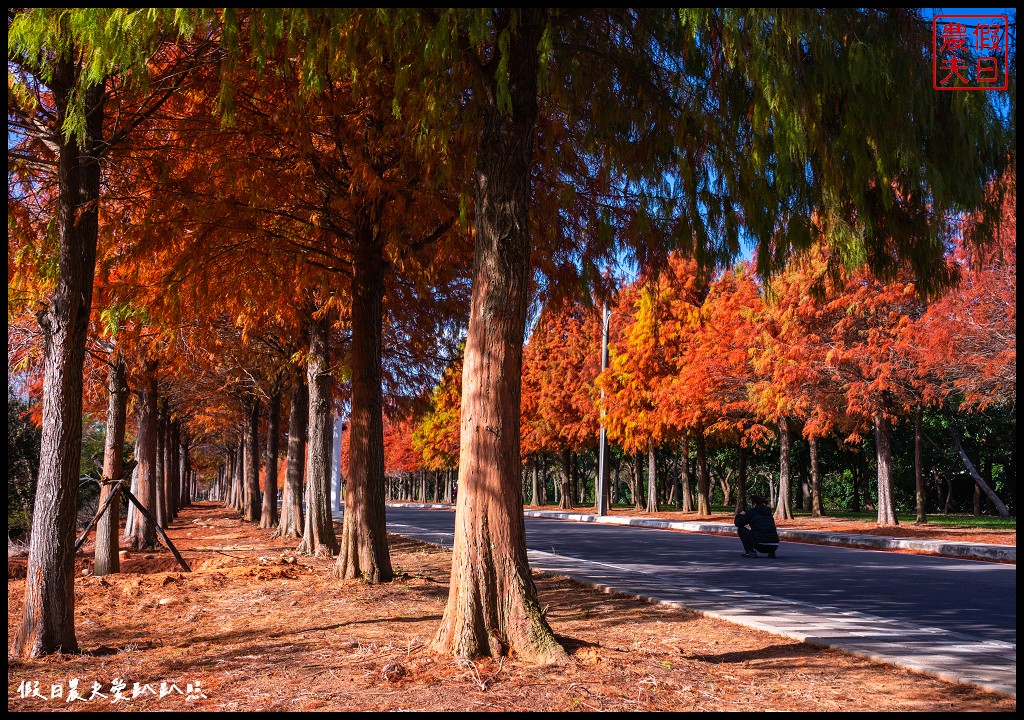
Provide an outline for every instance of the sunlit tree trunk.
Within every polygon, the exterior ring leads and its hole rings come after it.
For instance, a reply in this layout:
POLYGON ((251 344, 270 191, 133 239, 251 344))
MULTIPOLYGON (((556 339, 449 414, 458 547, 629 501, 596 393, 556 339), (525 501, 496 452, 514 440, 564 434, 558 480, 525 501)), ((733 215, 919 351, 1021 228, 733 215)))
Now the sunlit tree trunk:
POLYGON ((779 491, 774 516, 776 520, 784 520, 793 518, 790 496, 791 478, 791 447, 792 443, 789 419, 784 416, 779 419, 780 470, 779 491))
POLYGON ((531 195, 530 180, 537 107, 538 46, 546 20, 544 10, 522 10, 515 28, 498 28, 509 41, 500 63, 485 71, 488 102, 475 169, 475 250, 471 307, 464 362, 458 495, 449 597, 441 624, 432 644, 436 651, 460 658, 502 655, 510 651, 526 662, 552 663, 569 661, 542 614, 527 558, 520 477, 520 412, 522 353, 529 292, 530 258, 529 207, 531 195), (498 108, 499 83, 506 86, 512 110, 498 108))
POLYGON ((335 572, 342 579, 360 578, 373 583, 390 581, 393 576, 386 531, 383 426, 382 365, 383 304, 385 275, 384 244, 379 229, 381 206, 375 202, 356 211, 354 265, 351 287, 352 324, 351 363, 352 367, 349 471, 347 480, 340 552, 335 572))
POLYGON ((697 516, 709 516, 711 512, 711 500, 710 495, 711 491, 710 480, 707 464, 705 436, 702 429, 698 429, 695 435, 697 482, 697 516))
MULTIPOLYGON (((138 492, 136 496, 141 504, 155 517, 156 505, 156 492, 157 438, 159 422, 157 400, 156 362, 147 362, 140 398, 138 417, 138 492)), ((141 513, 136 516, 134 532, 131 542, 133 549, 154 547, 156 540, 156 525, 147 517, 141 513)))
POLYGON ((102 82, 79 95, 71 91, 76 82, 77 51, 69 46, 52 65, 48 86, 56 101, 59 150, 57 154, 57 264, 56 287, 44 311, 37 313, 44 339, 44 356, 41 449, 25 588, 24 616, 14 639, 14 653, 26 657, 78 650, 74 624, 74 546, 82 428, 82 372, 93 290, 97 240, 104 88, 102 82), (86 119, 84 138, 80 132, 64 135, 65 121, 72 112, 72 102, 83 102, 86 119))
POLYGON ((164 452, 166 439, 167 413, 166 400, 158 401, 158 410, 156 432, 155 479, 155 490, 154 501, 156 511, 154 515, 160 528, 166 528, 168 524, 164 484, 165 466, 165 456, 164 452))
POLYGON ((329 373, 328 358, 328 320, 326 316, 318 319, 311 319, 309 333, 310 339, 307 375, 309 392, 308 415, 308 449, 306 461, 306 509, 303 538, 298 547, 298 551, 306 554, 332 556, 338 554, 339 546, 333 527, 330 486, 331 472, 332 416, 330 404, 332 381, 329 373))
MULTIPOLYGON (((111 356, 108 374, 108 403, 101 492, 98 506, 103 506, 114 491, 114 485, 122 476, 122 455, 125 435, 128 392, 124 366, 119 354, 115 351, 111 356)), ((107 509, 97 522, 94 561, 94 575, 99 576, 119 572, 119 519, 120 501, 116 496, 107 503, 107 509)))
POLYGON ((894 506, 893 495, 891 457, 891 429, 889 419, 880 411, 874 414, 874 426, 876 443, 878 496, 877 507, 877 524, 881 526, 892 526, 898 524, 894 506))
POLYGON ((656 455, 653 443, 648 446, 648 482, 646 512, 654 513, 658 512, 658 500, 656 464, 656 455))
POLYGON ((278 490, 278 443, 280 428, 280 392, 276 389, 270 396, 268 407, 268 420, 266 460, 262 508, 260 519, 260 528, 273 529, 278 526, 277 502, 278 490))
POLYGON ((682 512, 691 512, 694 510, 693 503, 693 495, 691 485, 689 455, 689 441, 688 434, 684 434, 680 447, 681 456, 680 461, 681 508, 682 512))
POLYGON ((823 515, 821 492, 821 485, 820 468, 818 456, 818 439, 814 437, 809 440, 809 450, 811 479, 812 501, 812 516, 819 517, 823 515))
POLYGON ((244 426, 243 505, 243 518, 251 523, 260 521, 261 504, 259 482, 259 469, 260 459, 258 429, 259 423, 259 399, 253 395, 246 399, 243 407, 245 414, 244 426))

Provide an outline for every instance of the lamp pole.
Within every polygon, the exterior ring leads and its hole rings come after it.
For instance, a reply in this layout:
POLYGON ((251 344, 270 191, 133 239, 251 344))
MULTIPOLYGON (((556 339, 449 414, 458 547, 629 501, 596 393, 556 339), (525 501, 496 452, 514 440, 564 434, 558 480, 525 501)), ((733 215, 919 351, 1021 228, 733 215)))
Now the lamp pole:
MULTIPOLYGON (((598 457, 597 494, 596 508, 598 516, 608 515, 608 507, 607 492, 609 484, 610 470, 608 460, 608 444, 604 420, 604 403, 605 393, 602 387, 601 392, 601 404, 598 457)), ((608 343, 610 319, 611 315, 606 301, 602 308, 602 335, 601 368, 603 372, 608 366, 608 343)))

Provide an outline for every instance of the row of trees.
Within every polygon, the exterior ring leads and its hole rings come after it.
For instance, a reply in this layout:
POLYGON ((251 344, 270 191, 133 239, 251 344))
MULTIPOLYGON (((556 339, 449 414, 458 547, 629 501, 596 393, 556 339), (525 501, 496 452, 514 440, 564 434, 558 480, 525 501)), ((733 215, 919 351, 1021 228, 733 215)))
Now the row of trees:
MULTIPOLYGON (((208 486, 215 481, 247 519, 273 525, 276 462, 269 462, 262 504, 257 484, 263 432, 270 461, 277 451, 280 398, 290 397, 287 442, 308 444, 302 481, 296 462, 286 462, 285 489, 293 503, 304 483, 303 550, 337 553, 340 576, 384 582, 391 577, 384 520, 385 416, 415 409, 440 377, 459 386, 457 451, 449 429, 430 463, 458 454, 456 534, 448 605, 432 646, 457 658, 513 652, 531 662, 561 662, 567 657, 541 613, 527 563, 521 501, 521 407, 525 329, 529 305, 587 291, 606 298, 612 281, 598 270, 624 252, 653 278, 675 263, 673 249, 695 258, 698 276, 735 258, 743 235, 757 247, 757 274, 769 278, 799 252, 825 241, 830 278, 859 263, 887 282, 907 271, 924 297, 955 280, 942 251, 962 212, 976 213, 977 240, 988 240, 1007 188, 994 182, 1012 162, 1012 121, 985 94, 936 93, 916 66, 931 34, 917 11, 812 11, 468 9, 15 9, 9 12, 9 343, 12 365, 41 396, 42 440, 24 614, 14 650, 30 656, 74 648, 73 550, 83 404, 107 401, 109 447, 120 449, 119 423, 135 433, 140 495, 148 508, 173 514, 189 491, 153 448, 168 427, 179 427, 176 447, 208 486), (330 417, 340 404, 351 418, 343 537, 331 539, 329 497, 330 417), (886 83, 868 82, 877 66, 889 68, 886 83), (448 367, 462 341, 462 369, 448 367), (129 392, 136 395, 134 412, 121 411, 129 392)), ((432 414, 439 429, 453 413, 451 388, 432 414)), ((674 423, 697 427, 684 402, 674 423)), ((624 419, 622 438, 642 436, 624 419)))
MULTIPOLYGON (((744 503, 747 455, 772 442, 780 451, 781 480, 776 493, 776 518, 792 518, 790 446, 797 437, 807 442, 809 457, 809 510, 822 513, 818 442, 834 436, 854 450, 871 433, 876 454, 878 524, 896 524, 891 451, 893 423, 914 427, 913 472, 918 520, 926 520, 921 422, 926 409, 943 409, 953 418, 994 408, 1012 408, 1015 396, 1015 200, 1009 198, 995 244, 980 255, 959 244, 948 258, 964 275, 960 285, 930 303, 921 299, 908 277, 884 284, 863 271, 834 284, 826 277, 827 253, 823 248, 791 264, 767 285, 760 283, 748 262, 714 276, 700 272, 695 262, 674 254, 662 272, 638 279, 622 290, 611 312, 610 368, 600 371, 601 311, 595 304, 564 303, 544 309, 524 350, 522 419, 524 452, 536 472, 543 453, 561 459, 560 506, 572 507, 575 455, 595 451, 600 423, 623 454, 654 468, 656 454, 668 446, 681 448, 680 472, 669 494, 680 509, 708 514, 711 506, 706 448, 735 448, 736 504, 744 503), (696 504, 691 486, 691 469, 695 470, 696 504)), ((459 386, 446 376, 434 392, 431 409, 415 426, 411 443, 399 432, 389 438, 396 447, 387 466, 390 474, 454 467, 457 461, 459 386)), ((956 421, 933 439, 960 457, 989 505, 1005 516, 1008 509, 964 450, 956 421)), ((640 474, 629 465, 636 509, 658 510, 657 473, 648 472, 647 504, 641 504, 640 474)))

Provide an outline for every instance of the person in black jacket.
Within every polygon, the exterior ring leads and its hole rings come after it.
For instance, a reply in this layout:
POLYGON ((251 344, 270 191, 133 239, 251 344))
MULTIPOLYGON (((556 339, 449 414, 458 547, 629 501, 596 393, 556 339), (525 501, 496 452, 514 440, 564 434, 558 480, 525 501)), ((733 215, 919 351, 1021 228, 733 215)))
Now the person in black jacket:
POLYGON ((769 558, 775 558, 779 543, 779 539, 772 512, 765 497, 752 495, 747 509, 738 513, 734 521, 744 548, 744 557, 757 558, 757 552, 767 553, 769 558))

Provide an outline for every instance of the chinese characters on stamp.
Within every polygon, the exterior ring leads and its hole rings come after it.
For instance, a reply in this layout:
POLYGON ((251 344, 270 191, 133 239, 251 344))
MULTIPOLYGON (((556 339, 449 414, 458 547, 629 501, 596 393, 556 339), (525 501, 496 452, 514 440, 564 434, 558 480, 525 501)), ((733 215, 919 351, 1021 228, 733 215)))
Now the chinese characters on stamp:
POLYGON ((1008 48, 1009 40, 1007 15, 956 14, 939 14, 933 18, 933 87, 937 90, 1008 90, 1008 48))

